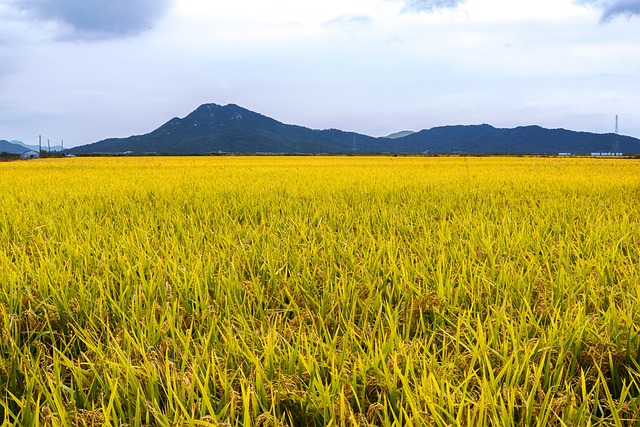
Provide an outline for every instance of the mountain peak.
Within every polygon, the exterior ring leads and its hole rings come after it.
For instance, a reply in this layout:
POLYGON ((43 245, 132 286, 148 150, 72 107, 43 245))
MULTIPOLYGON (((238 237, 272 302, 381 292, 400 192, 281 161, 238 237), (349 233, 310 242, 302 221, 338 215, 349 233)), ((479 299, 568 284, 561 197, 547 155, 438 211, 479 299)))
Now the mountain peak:
POLYGON ((213 121, 217 122, 229 120, 236 120, 241 119, 243 114, 260 115, 245 109, 235 104, 220 105, 211 103, 213 104, 203 104, 183 119, 177 119, 182 121, 199 120, 209 122, 213 121))

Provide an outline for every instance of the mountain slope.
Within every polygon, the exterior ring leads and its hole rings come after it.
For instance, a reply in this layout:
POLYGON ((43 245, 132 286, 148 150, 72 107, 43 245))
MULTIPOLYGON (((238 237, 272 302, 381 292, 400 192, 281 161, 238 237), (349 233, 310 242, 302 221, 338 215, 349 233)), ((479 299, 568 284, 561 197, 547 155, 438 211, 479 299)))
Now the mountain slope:
POLYGON ((401 131, 390 134, 391 135, 384 136, 384 138, 391 139, 396 139, 401 138, 406 136, 411 135, 415 133, 414 131, 406 130, 405 131, 401 131))
POLYGON ((121 139, 108 139, 84 146, 74 148, 68 151, 75 154, 96 153, 113 153, 130 151, 136 154, 146 153, 177 154, 195 154, 225 152, 236 153, 254 152, 275 153, 318 153, 347 152, 352 150, 354 137, 361 144, 368 142, 372 144, 377 140, 368 136, 345 132, 338 130, 314 130, 299 126, 284 124, 273 119, 232 104, 224 106, 206 103, 184 118, 174 118, 150 133, 121 139))
POLYGON ((8 141, 4 140, 0 140, 0 153, 5 152, 13 154, 19 154, 29 150, 27 148, 19 144, 12 143, 8 141))
POLYGON ((614 150, 627 154, 640 154, 640 140, 631 137, 614 134, 600 134, 571 131, 563 129, 546 129, 539 126, 526 126, 509 129, 500 129, 484 124, 469 126, 446 126, 421 131, 401 139, 410 151, 426 151, 432 153, 528 154, 549 154, 568 153, 577 154, 608 153, 614 150))
POLYGON ((254 153, 299 153, 303 154, 320 153, 422 153, 444 154, 449 153, 480 154, 555 154, 562 153, 585 154, 616 151, 627 155, 640 153, 640 139, 614 134, 598 134, 557 129, 547 129, 537 126, 527 126, 510 129, 500 129, 489 125, 449 126, 438 127, 394 138, 376 138, 360 134, 333 129, 327 130, 314 130, 300 126, 285 124, 273 119, 232 104, 224 106, 213 104, 204 104, 184 118, 174 118, 150 133, 126 138, 113 138, 70 149, 66 153, 81 154, 152 153, 165 154, 254 153))
MULTIPOLYGON (((26 144, 26 143, 19 141, 11 141, 12 143, 20 145, 26 148, 24 149, 26 150, 30 150, 39 151, 40 146, 36 145, 26 144)), ((63 149, 64 148, 60 145, 51 145, 50 147, 50 151, 53 152, 62 151, 63 149)), ((43 150, 49 150, 49 146, 47 144, 43 144, 42 147, 43 150)))

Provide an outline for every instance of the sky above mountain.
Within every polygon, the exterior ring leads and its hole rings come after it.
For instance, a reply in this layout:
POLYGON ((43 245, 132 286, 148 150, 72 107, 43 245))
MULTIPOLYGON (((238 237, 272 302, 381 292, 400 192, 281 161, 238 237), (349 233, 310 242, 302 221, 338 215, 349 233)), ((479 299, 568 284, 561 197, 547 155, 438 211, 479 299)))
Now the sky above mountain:
POLYGON ((441 125, 489 123, 500 128, 532 124, 593 132, 613 132, 617 114, 621 133, 640 138, 640 0, 234 0, 0 0, 0 139, 37 142, 38 135, 69 147, 103 139, 146 133, 175 116, 183 117, 203 103, 235 103, 276 119, 313 128, 337 128, 378 136, 406 129, 417 130, 441 125))

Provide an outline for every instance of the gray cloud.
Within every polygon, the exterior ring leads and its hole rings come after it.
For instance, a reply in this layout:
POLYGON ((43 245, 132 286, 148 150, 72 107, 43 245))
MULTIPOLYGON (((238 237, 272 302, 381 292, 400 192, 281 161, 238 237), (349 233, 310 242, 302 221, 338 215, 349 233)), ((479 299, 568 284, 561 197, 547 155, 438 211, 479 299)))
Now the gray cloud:
POLYGON ((627 16, 640 15, 640 0, 575 0, 577 3, 582 4, 591 5, 602 9, 601 22, 607 22, 618 16, 627 16))
POLYGON ((602 21, 608 21, 613 18, 619 15, 640 15, 640 0, 626 0, 624 1, 616 1, 611 3, 604 11, 602 17, 602 21))
POLYGON ((58 21, 73 29, 73 37, 80 38, 110 38, 137 34, 151 28, 154 22, 166 11, 173 0, 35 0, 14 0, 14 6, 32 13, 37 19, 58 21))
POLYGON ((406 5, 405 10, 411 12, 431 12, 440 9, 454 8, 463 3, 466 0, 403 0, 406 5))

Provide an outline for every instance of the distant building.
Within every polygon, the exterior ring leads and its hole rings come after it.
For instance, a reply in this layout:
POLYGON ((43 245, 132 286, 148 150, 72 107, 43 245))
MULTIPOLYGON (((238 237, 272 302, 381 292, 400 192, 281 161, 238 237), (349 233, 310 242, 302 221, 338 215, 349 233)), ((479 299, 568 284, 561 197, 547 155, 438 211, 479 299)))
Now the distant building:
POLYGON ((28 150, 20 154, 20 158, 23 159, 27 159, 38 158, 41 156, 40 155, 37 151, 33 150, 28 150))
POLYGON ((591 156, 594 157, 620 157, 624 155, 623 153, 615 152, 603 152, 597 153, 591 153, 591 156))

